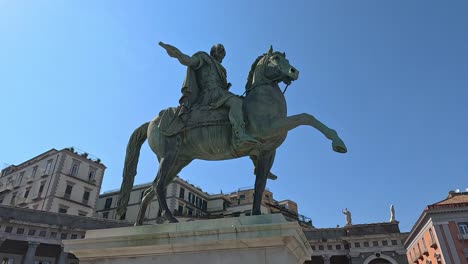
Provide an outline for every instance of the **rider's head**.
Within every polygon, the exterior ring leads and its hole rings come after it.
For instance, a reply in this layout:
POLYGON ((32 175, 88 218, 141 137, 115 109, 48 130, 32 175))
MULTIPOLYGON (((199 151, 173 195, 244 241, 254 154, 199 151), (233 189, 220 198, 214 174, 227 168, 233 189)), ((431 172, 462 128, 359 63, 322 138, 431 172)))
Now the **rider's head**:
POLYGON ((210 55, 216 60, 221 63, 223 59, 224 58, 226 53, 223 45, 221 44, 216 44, 211 48, 210 55))

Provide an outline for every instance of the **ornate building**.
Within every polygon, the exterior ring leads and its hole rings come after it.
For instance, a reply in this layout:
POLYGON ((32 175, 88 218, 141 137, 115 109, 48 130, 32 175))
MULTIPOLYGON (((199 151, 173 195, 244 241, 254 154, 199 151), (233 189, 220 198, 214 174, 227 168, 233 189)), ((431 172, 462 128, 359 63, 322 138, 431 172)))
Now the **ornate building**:
POLYGON ((408 238, 405 243, 407 258, 409 263, 420 264, 451 264, 468 263, 468 189, 464 192, 456 191, 451 191, 446 199, 426 207, 411 230, 408 238))
MULTIPOLYGON (((204 219, 228 217, 234 217, 242 215, 249 215, 252 207, 254 190, 250 188, 244 188, 228 194, 209 194, 205 192, 200 188, 178 177, 167 186, 167 196, 166 200, 170 209, 177 218, 181 221, 190 221, 196 219, 204 219)), ((119 219, 131 222, 135 221, 139 210, 144 191, 152 185, 148 183, 134 186, 131 192, 127 211, 124 217, 118 218, 116 214, 117 201, 119 194, 119 190, 113 190, 100 195, 96 207, 97 213, 99 217, 110 219, 119 219)), ((310 220, 298 214, 296 203, 289 200, 279 201, 273 200, 273 194, 269 190, 265 190, 262 202, 261 212, 265 214, 276 213, 281 213, 289 219, 298 220, 304 225, 311 226, 310 220)), ((156 223, 159 206, 156 196, 148 207, 145 218, 145 223, 156 223)))
POLYGON ((99 159, 94 160, 89 158, 87 153, 78 153, 72 148, 59 150, 52 149, 40 155, 18 165, 10 165, 1 171, 0 182, 0 204, 51 212, 56 212, 74 215, 87 216, 93 216, 104 173, 106 167, 101 163, 99 159))
POLYGON ((70 215, 61 213, 40 211, 31 209, 22 208, 7 206, 0 206, 0 263, 5 264, 17 264, 21 263, 30 264, 75 264, 79 262, 73 255, 63 251, 63 247, 62 240, 83 238, 87 230, 129 226, 129 223, 118 221, 112 221, 96 218, 70 215))
POLYGON ((81 238, 87 229, 114 227, 129 224, 112 223, 97 219, 88 218, 95 214, 95 205, 99 194, 103 176, 106 167, 97 159, 90 159, 88 153, 78 153, 72 148, 58 150, 52 149, 18 165, 11 165, 2 170, 0 176, 0 263, 76 263, 72 256, 68 256, 61 248, 63 239, 74 239, 81 238))
POLYGON ((398 222, 394 222, 347 225, 344 227, 326 228, 303 230, 313 250, 312 260, 305 263, 310 264, 390 264, 407 264, 403 242, 408 235, 399 231, 398 222))

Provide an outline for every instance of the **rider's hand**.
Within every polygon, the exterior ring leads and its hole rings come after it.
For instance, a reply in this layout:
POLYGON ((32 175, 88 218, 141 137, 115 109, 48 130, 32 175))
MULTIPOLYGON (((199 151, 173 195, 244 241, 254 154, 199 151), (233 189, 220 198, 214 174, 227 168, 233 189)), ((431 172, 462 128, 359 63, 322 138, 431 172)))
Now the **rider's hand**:
POLYGON ((172 45, 166 44, 160 41, 158 44, 166 50, 169 56, 176 58, 180 57, 180 51, 172 45))

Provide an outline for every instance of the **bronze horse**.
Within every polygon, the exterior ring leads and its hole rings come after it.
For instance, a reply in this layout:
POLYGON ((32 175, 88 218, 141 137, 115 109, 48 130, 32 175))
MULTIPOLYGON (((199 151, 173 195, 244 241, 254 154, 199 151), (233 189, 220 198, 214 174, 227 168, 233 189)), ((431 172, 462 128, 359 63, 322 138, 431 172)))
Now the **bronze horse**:
POLYGON ((256 179, 252 215, 262 214, 260 210, 262 197, 270 171, 274 161, 276 150, 286 138, 287 132, 301 125, 308 125, 314 127, 332 141, 332 150, 341 153, 347 153, 346 146, 334 130, 330 129, 311 115, 304 113, 288 117, 285 98, 278 84, 282 82, 289 84, 298 78, 299 72, 289 64, 284 53, 274 52, 271 47, 268 52, 256 59, 249 74, 246 90, 246 95, 243 100, 245 117, 248 133, 259 141, 259 144, 250 144, 246 146, 236 146, 231 142, 232 134, 230 123, 208 123, 204 126, 196 126, 186 129, 177 135, 171 136, 164 135, 160 130, 159 124, 163 115, 156 116, 153 120, 142 125, 134 131, 127 146, 121 191, 118 203, 117 213, 121 216, 125 213, 136 172, 140 149, 147 138, 150 147, 157 156, 160 163, 157 175, 151 187, 145 191, 138 216, 135 225, 142 225, 147 207, 156 194, 159 202, 159 216, 163 217, 170 222, 178 222, 169 209, 166 200, 166 188, 178 173, 194 159, 211 160, 223 160, 249 156, 254 163, 256 179))

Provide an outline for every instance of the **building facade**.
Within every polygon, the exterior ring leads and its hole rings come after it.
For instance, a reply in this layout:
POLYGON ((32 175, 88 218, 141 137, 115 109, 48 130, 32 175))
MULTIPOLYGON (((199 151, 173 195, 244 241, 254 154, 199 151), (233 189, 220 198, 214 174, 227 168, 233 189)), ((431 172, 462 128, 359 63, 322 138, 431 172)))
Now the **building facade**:
POLYGON ((389 222, 385 223, 378 223, 350 225, 344 227, 303 230, 313 251, 312 260, 305 263, 308 264, 407 264, 403 241, 408 235, 400 232, 398 222, 389 222))
POLYGON ((73 255, 63 251, 62 240, 84 238, 86 230, 130 226, 130 224, 120 221, 112 221, 96 218, 70 215, 61 213, 40 211, 32 209, 21 208, 8 206, 0 206, 0 263, 5 264, 74 264, 78 263, 78 259, 73 255))
MULTIPOLYGON (((169 184, 167 188, 166 202, 176 218, 180 221, 188 221, 196 219, 208 219, 228 217, 236 217, 242 215, 250 215, 253 202, 253 196, 254 190, 250 188, 244 188, 228 194, 209 194, 205 192, 200 188, 184 180, 179 177, 175 177, 174 181, 169 184)), ((152 185, 148 183, 134 186, 131 192, 126 214, 123 218, 116 216, 117 201, 119 196, 119 190, 110 191, 100 195, 96 206, 98 217, 109 219, 119 219, 131 222, 135 221, 139 211, 144 191, 152 185)), ((311 226, 311 220, 298 214, 297 204, 291 200, 277 201, 273 199, 273 193, 266 189, 263 195, 261 210, 262 214, 280 213, 284 214, 288 219, 299 220, 303 225, 311 226)), ((157 218, 159 207, 156 196, 148 207, 145 217, 145 223, 157 223, 160 219, 157 218)))
POLYGON ((409 263, 420 264, 455 264, 468 263, 468 191, 462 192, 451 191, 446 199, 426 207, 410 232, 409 236, 405 243, 407 259, 409 263))
POLYGON ((43 211, 64 213, 67 214, 85 216, 93 216, 95 211, 95 205, 99 194, 104 172, 106 167, 101 163, 99 159, 94 160, 89 158, 87 153, 79 153, 72 148, 58 150, 52 149, 40 155, 18 165, 10 165, 1 171, 0 180, 0 205, 14 206, 43 211))
POLYGON ((107 224, 101 219, 91 220, 95 213, 95 206, 100 190, 104 172, 106 167, 97 159, 91 159, 87 153, 80 153, 71 148, 59 150, 52 149, 18 165, 10 165, 1 171, 0 180, 0 263, 77 263, 76 259, 63 252, 61 245, 63 239, 75 239, 83 237, 87 229, 122 226, 122 224, 107 224))

